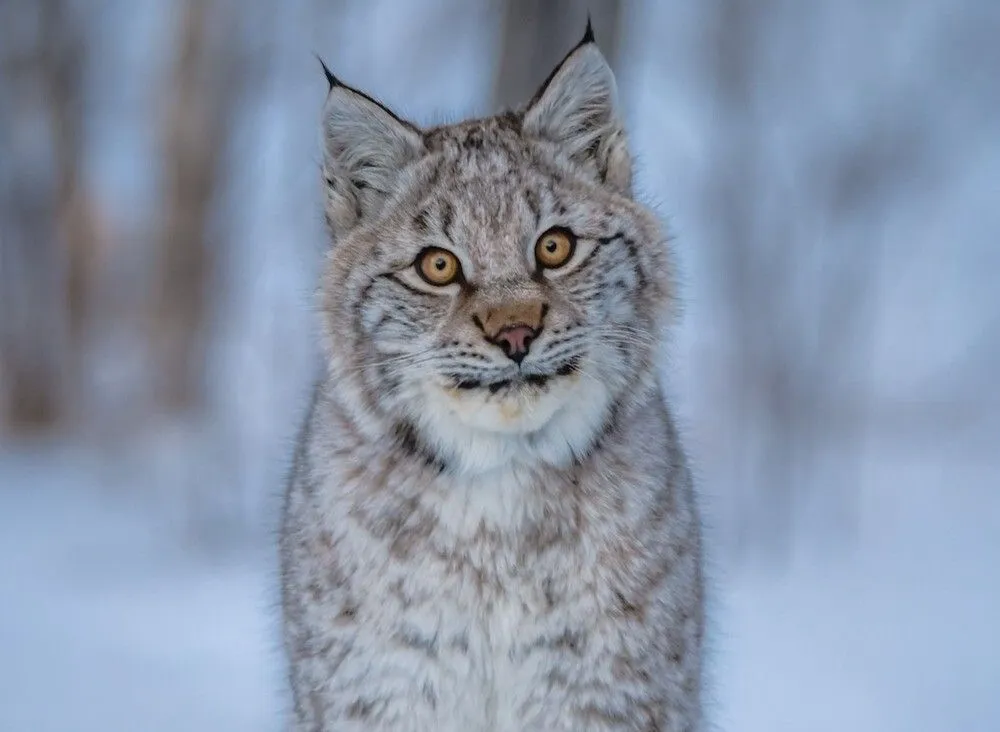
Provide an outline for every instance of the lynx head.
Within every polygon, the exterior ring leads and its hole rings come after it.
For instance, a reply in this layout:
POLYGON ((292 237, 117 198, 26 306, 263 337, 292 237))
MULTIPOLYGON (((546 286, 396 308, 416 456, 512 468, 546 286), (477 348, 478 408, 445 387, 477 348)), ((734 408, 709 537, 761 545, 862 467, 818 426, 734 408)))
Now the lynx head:
POLYGON ((521 461, 565 465, 583 458, 655 385, 656 356, 671 299, 664 239, 654 216, 632 199, 631 159, 618 106, 615 78, 589 30, 521 111, 423 130, 327 72, 330 87, 323 118, 325 213, 333 241, 322 285, 325 344, 334 393, 363 431, 401 444, 444 469, 466 474, 486 472, 521 461))

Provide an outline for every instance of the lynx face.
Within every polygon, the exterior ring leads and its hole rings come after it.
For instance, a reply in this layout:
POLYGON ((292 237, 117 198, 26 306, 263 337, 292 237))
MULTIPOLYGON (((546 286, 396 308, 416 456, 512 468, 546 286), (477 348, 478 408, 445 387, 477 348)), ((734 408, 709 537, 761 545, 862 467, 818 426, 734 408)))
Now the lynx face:
POLYGON ((458 471, 484 472, 516 460, 565 464, 588 453, 615 417, 617 404, 642 396, 655 380, 655 359, 670 297, 662 235, 653 216, 631 199, 631 162, 617 110, 614 77, 594 43, 586 41, 572 51, 524 111, 424 131, 400 119, 372 99, 333 78, 325 110, 324 135, 327 220, 335 240, 324 279, 324 324, 332 379, 344 386, 359 424, 404 440, 431 460, 458 471))

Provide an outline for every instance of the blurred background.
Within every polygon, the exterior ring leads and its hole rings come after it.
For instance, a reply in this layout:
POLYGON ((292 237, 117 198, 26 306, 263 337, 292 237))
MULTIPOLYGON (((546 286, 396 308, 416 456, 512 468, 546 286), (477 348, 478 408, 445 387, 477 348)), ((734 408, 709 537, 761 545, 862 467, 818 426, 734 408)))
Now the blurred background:
POLYGON ((431 1, 359 0, 0 0, 0 730, 6 732, 281 730, 283 693, 273 541, 276 512, 291 445, 318 364, 312 298, 325 242, 320 203, 318 124, 326 87, 317 59, 419 123, 439 123, 523 102, 582 34, 589 9, 600 45, 615 68, 637 159, 639 196, 658 211, 674 235, 685 309, 665 378, 678 407, 700 483, 709 539, 711 585, 710 709, 717 729, 777 732, 985 732, 1000 729, 1000 88, 1000 3, 990 0, 431 1))

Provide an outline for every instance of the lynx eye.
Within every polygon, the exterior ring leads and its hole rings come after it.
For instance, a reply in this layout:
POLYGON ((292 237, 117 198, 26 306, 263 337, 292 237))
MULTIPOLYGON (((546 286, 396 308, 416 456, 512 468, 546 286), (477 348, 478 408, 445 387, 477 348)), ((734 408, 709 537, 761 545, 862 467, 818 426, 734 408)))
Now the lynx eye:
POLYGON ((535 247, 536 260, 542 268, 553 269, 563 266, 570 258, 574 251, 576 243, 575 236, 566 229, 558 228, 553 228, 541 235, 536 242, 535 247))
POLYGON ((433 286, 445 286, 456 281, 461 276, 461 266, 456 256, 447 250, 438 248, 428 248, 419 255, 415 264, 417 271, 424 280, 433 286))

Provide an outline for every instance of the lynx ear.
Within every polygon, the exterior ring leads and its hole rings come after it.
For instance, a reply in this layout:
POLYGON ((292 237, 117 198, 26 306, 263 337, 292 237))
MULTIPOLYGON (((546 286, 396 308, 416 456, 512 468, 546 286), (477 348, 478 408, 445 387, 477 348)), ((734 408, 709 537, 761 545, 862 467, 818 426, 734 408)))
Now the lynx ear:
POLYGON ((552 73, 529 104, 524 114, 522 128, 525 132, 557 143, 573 160, 592 172, 599 181, 626 195, 631 195, 631 161, 624 129, 618 108, 617 87, 613 73, 597 46, 588 20, 587 30, 582 41, 572 50, 552 73))
POLYGON ((347 232, 362 221, 374 217, 394 190, 401 169, 420 156, 424 149, 423 136, 419 130, 367 95, 340 82, 324 65, 324 69, 330 88, 323 112, 322 134, 324 179, 326 184, 326 213, 328 222, 335 237, 347 232))

